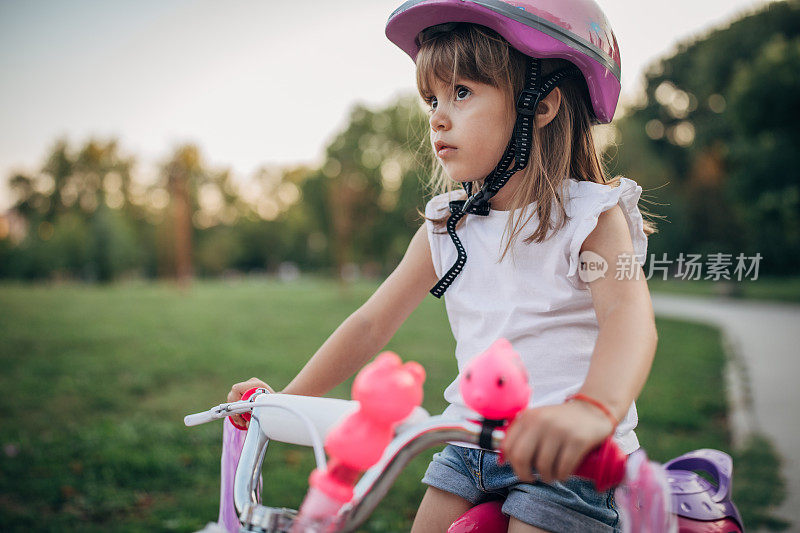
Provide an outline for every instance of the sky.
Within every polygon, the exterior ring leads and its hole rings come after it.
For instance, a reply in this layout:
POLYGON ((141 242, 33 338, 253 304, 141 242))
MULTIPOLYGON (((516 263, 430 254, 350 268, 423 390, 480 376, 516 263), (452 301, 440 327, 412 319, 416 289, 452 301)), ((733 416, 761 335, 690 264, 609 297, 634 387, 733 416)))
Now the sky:
MULTIPOLYGON (((57 139, 65 139, 76 149, 90 139, 118 139, 123 152, 137 157, 136 177, 148 182, 177 145, 192 141, 200 146, 208 164, 215 168, 231 168, 237 180, 244 181, 260 166, 320 162, 327 142, 345 125, 349 110, 357 102, 374 108, 391 104, 399 95, 415 92, 413 62, 384 37, 385 21, 402 0, 277 1, 269 0, 146 0, 109 2, 105 0, 3 0, 0 4, 0 213, 14 203, 5 181, 15 172, 36 173, 57 139)), ((622 57, 622 102, 637 98, 647 66, 675 51, 677 43, 698 37, 766 4, 770 0, 599 0, 616 34, 622 57)))

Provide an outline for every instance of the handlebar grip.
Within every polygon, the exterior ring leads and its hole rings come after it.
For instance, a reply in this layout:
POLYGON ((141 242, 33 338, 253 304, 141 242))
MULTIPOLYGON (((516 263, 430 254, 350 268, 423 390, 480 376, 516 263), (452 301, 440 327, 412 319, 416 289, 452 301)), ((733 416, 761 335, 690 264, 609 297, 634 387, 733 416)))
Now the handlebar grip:
POLYGON ((598 491, 604 491, 621 483, 625 476, 627 456, 621 451, 612 438, 608 437, 600 446, 587 454, 575 473, 576 476, 587 478, 594 482, 598 491))
MULTIPOLYGON (((269 392, 265 389, 260 387, 253 387, 244 392, 240 400, 241 401, 245 401, 249 400, 254 394, 259 393, 264 393, 269 392)), ((244 413, 241 413, 241 417, 248 422, 252 419, 252 415, 249 411, 244 413)), ((234 426, 242 430, 246 429, 245 427, 241 427, 237 424, 234 423, 234 426)))
POLYGON ((184 417, 184 424, 187 426, 195 426, 206 423, 212 421, 216 419, 215 415, 214 415, 212 410, 206 412, 191 414, 184 417))

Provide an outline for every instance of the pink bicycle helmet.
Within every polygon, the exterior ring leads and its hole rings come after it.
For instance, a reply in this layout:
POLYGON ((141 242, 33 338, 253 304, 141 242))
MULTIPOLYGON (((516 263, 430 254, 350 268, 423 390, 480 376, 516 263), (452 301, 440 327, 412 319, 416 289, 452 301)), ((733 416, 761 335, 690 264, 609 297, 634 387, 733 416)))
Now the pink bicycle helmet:
POLYGON ((615 36, 605 15, 594 0, 525 0, 517 1, 485 0, 408 0, 391 14, 386 26, 386 37, 415 60, 419 49, 419 33, 429 27, 450 22, 466 22, 482 25, 492 29, 502 36, 515 48, 528 56, 542 58, 561 58, 569 61, 579 68, 587 84, 593 112, 598 123, 609 123, 612 119, 619 99, 621 71, 620 51, 615 36))
POLYGON ((464 268, 468 256, 455 230, 458 222, 468 214, 487 216, 490 211, 490 201, 515 173, 526 167, 531 152, 535 113, 539 103, 560 83, 568 79, 584 79, 589 93, 590 107, 597 123, 611 122, 619 98, 621 69, 619 51, 616 39, 604 14, 593 0, 528 0, 509 2, 498 0, 408 0, 391 14, 386 26, 386 36, 415 60, 420 48, 420 32, 436 26, 436 32, 449 32, 461 22, 485 26, 499 33, 513 47, 527 56, 525 82, 516 99, 516 119, 513 132, 506 150, 494 170, 484 178, 482 188, 473 194, 473 182, 463 183, 468 199, 450 202, 450 214, 445 228, 457 251, 457 260, 430 291, 439 299, 464 268), (568 60, 572 65, 542 77, 540 60, 544 58, 558 58, 568 60))

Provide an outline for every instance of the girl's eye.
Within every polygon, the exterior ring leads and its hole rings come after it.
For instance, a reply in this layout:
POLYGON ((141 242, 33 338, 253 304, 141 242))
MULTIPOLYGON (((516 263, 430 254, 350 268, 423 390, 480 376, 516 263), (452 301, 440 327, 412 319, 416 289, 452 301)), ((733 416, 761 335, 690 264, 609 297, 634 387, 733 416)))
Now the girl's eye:
POLYGON ((424 96, 423 99, 424 103, 428 106, 428 110, 427 108, 428 113, 432 113, 436 108, 438 106, 438 102, 435 96, 424 96))
MULTIPOLYGON (((460 101, 465 99, 471 95, 471 90, 464 86, 457 86, 455 90, 456 101, 460 101)), ((437 97, 431 96, 424 99, 429 107, 429 112, 435 111, 438 106, 438 102, 437 97)))

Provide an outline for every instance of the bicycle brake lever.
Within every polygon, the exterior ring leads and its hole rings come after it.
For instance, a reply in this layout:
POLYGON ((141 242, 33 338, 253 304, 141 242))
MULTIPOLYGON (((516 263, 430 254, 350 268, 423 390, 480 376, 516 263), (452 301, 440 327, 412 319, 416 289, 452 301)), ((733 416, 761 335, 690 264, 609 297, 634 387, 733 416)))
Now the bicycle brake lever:
POLYGON ((188 415, 184 417, 184 424, 189 427, 194 426, 200 425, 221 418, 219 414, 219 407, 216 407, 208 411, 188 415))
POLYGON ((253 407, 252 403, 245 401, 232 402, 220 404, 207 411, 188 415, 184 417, 184 424, 187 426, 194 426, 220 419, 236 414, 249 411, 253 407))

